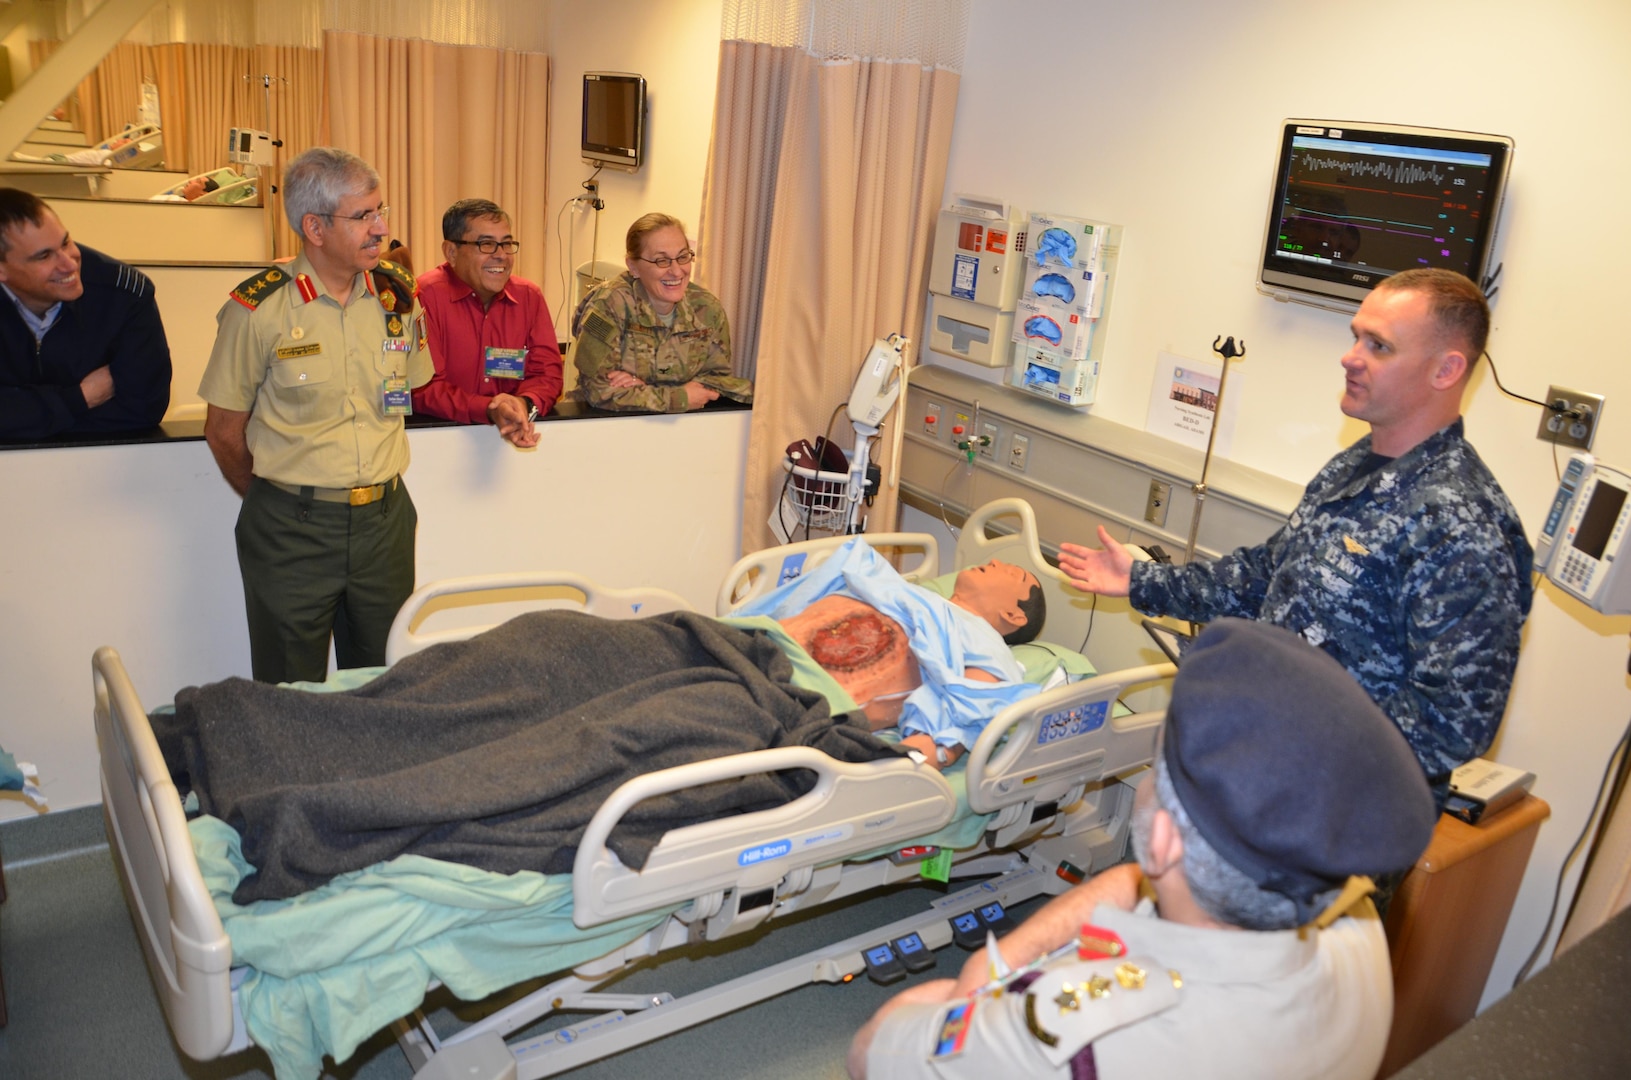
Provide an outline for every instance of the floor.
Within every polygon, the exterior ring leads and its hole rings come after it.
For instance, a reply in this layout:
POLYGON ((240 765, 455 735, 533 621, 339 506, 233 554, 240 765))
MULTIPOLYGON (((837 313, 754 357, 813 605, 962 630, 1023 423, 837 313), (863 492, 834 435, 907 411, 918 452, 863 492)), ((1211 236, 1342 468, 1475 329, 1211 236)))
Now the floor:
MULTIPOLYGON (((207 1080, 272 1076, 269 1060, 257 1048, 217 1062, 197 1063, 182 1056, 168 1035, 103 835, 99 808, 93 807, 0 826, 0 847, 9 894, 0 908, 0 965, 10 1009, 10 1024, 0 1031, 0 1076, 10 1080, 113 1077, 207 1080)), ((875 1008, 906 983, 884 988, 861 978, 844 985, 815 984, 571 1073, 582 1080, 651 1076, 679 1078, 841 1078, 847 1040, 875 1008)), ((926 883, 902 888, 782 925, 773 935, 746 935, 729 945, 671 954, 659 966, 635 968, 616 988, 621 991, 670 991, 677 996, 919 911, 944 889, 926 883)), ((342 1065, 330 1064, 324 1075, 345 1080, 408 1080, 413 1072, 389 1035, 376 1037, 342 1065)), ((454 1029, 482 1014, 444 995, 432 1017, 439 1029, 454 1029)), ((912 980, 954 976, 965 955, 952 946, 938 954, 938 968, 912 980)), ((1036 901, 1015 912, 1023 918, 1036 901)))

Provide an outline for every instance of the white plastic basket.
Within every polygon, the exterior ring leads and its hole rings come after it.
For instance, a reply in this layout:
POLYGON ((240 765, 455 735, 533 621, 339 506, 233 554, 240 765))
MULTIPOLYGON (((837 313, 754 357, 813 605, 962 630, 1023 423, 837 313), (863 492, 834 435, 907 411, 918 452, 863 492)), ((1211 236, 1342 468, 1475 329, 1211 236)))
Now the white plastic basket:
POLYGON ((796 513, 799 526, 842 533, 847 527, 850 508, 848 494, 849 472, 821 471, 793 464, 791 457, 784 456, 783 467, 791 476, 784 488, 782 503, 796 513))

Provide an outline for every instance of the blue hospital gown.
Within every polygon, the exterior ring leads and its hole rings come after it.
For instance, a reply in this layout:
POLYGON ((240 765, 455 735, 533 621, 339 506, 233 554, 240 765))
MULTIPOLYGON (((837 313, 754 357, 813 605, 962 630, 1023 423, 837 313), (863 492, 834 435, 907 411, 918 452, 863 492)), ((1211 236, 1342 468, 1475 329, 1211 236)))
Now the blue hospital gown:
POLYGON ((987 723, 1005 706, 1039 692, 1036 686, 1022 682, 1023 671, 999 633, 989 623, 925 589, 912 586, 859 537, 850 541, 810 572, 742 605, 733 615, 763 615, 778 619, 796 615, 818 600, 831 595, 846 596, 867 603, 905 628, 924 683, 906 697, 898 724, 903 734, 929 734, 938 745, 971 747, 987 723), (978 668, 1005 681, 990 684, 965 677, 964 668, 978 668))

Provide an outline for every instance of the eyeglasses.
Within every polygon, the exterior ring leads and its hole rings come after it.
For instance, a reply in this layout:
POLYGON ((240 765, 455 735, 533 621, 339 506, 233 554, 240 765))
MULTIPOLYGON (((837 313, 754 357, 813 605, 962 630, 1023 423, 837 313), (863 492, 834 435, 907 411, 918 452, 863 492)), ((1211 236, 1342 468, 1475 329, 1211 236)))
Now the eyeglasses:
POLYGON ((663 256, 653 259, 648 259, 641 257, 635 257, 640 261, 645 261, 661 269, 666 269, 672 265, 677 264, 681 266, 688 266, 695 259, 695 252, 688 249, 671 258, 663 256))
POLYGON ((332 221, 339 220, 370 224, 384 222, 389 216, 391 208, 387 205, 382 204, 377 209, 370 211, 364 211, 351 215, 323 214, 319 215, 332 221))
POLYGON ((520 246, 519 242, 512 240, 497 241, 487 237, 476 240, 457 240, 451 242, 457 245, 474 245, 482 255, 491 255, 501 250, 507 254, 514 254, 518 251, 520 246))

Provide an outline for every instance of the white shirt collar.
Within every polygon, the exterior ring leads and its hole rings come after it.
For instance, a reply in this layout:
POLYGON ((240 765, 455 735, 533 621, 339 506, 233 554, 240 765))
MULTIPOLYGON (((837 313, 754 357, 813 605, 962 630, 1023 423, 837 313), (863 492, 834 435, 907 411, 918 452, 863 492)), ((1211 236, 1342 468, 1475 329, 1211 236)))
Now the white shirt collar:
POLYGON ((60 316, 62 306, 61 300, 53 305, 42 315, 37 315, 5 283, 0 283, 0 287, 14 304, 25 322, 34 335, 38 344, 60 316))

